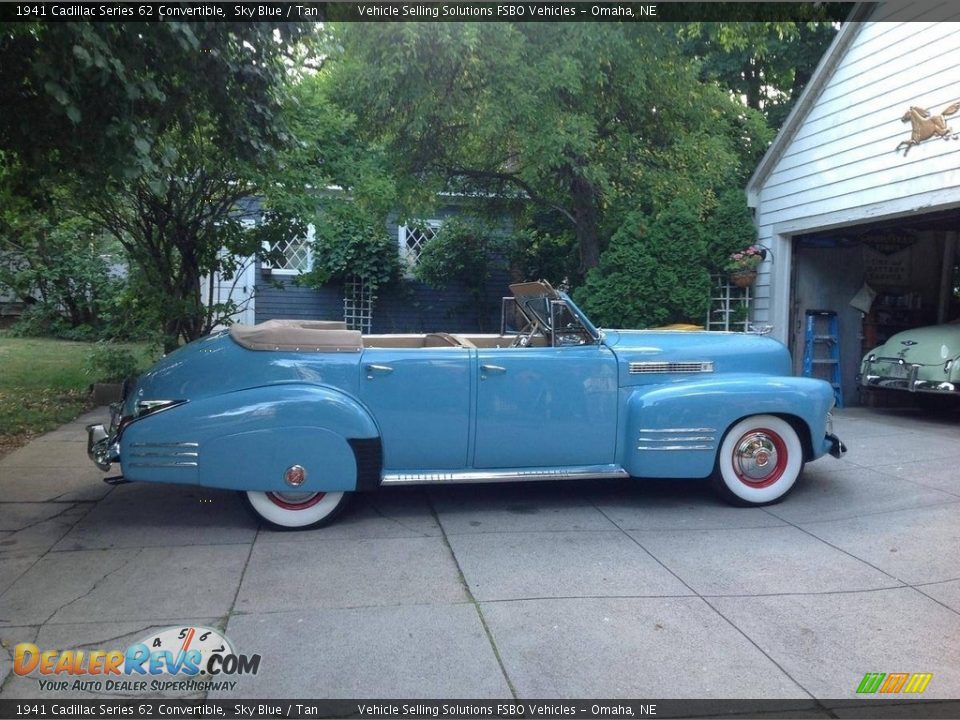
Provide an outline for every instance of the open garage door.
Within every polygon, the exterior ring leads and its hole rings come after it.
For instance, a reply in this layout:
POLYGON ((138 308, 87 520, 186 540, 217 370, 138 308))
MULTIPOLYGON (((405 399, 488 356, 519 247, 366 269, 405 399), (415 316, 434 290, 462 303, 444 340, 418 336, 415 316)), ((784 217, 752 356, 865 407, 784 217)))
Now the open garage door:
MULTIPOLYGON (((858 390, 857 377, 862 356, 903 330, 960 320, 960 300, 958 296, 960 212, 952 212, 906 218, 880 225, 864 225, 794 237, 791 288, 791 321, 790 344, 797 374, 801 373, 803 356, 806 345, 806 310, 834 310, 838 318, 841 376, 846 404, 864 403, 865 397, 858 390)), ((825 363, 815 367, 814 372, 826 378, 830 368, 825 363)))

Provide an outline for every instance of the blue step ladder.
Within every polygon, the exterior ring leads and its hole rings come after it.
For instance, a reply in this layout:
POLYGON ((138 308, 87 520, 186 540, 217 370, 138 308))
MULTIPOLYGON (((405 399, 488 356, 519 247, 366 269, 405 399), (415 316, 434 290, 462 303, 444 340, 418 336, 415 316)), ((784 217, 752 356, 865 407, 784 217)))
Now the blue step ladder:
POLYGON ((831 310, 806 310, 805 345, 803 359, 803 376, 824 379, 833 387, 837 408, 844 407, 840 355, 840 340, 837 313, 831 310))

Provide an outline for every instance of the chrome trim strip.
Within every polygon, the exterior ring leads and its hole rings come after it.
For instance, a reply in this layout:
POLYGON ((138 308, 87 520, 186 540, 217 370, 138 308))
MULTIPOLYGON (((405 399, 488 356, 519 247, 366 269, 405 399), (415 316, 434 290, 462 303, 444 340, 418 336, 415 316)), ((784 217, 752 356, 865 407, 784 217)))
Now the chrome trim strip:
POLYGON ((164 458, 179 457, 198 457, 198 452, 176 451, 171 452, 137 452, 131 453, 131 457, 160 457, 164 458))
POLYGON ((697 428, 669 428, 665 429, 645 428, 640 428, 639 432, 644 433, 679 433, 694 432, 699 433, 716 432, 716 428, 708 427, 699 427, 697 428))
POLYGON ((198 463, 194 461, 175 461, 167 463, 151 462, 143 463, 133 462, 129 463, 129 467, 154 468, 169 468, 192 467, 198 467, 198 463))
POLYGON ((389 485, 444 483, 505 482, 541 480, 563 480, 585 478, 626 478, 630 475, 618 465, 599 465, 597 466, 579 466, 522 470, 478 470, 466 471, 407 473, 384 473, 381 485, 389 485))
POLYGON ((195 448, 199 447, 199 443, 195 442, 183 442, 161 443, 150 443, 141 442, 137 443, 131 443, 130 447, 145 447, 152 448, 175 447, 190 447, 195 448))
POLYGON ((712 445, 686 445, 664 446, 657 446, 659 447, 639 445, 636 449, 647 451, 674 451, 697 450, 712 450, 716 447, 712 445))
POLYGON ((629 374, 680 373, 714 373, 714 361, 636 361, 629 363, 629 374))
POLYGON ((660 438, 649 438, 640 436, 638 441, 645 442, 654 442, 658 443, 667 442, 711 442, 715 440, 715 436, 684 436, 660 438))

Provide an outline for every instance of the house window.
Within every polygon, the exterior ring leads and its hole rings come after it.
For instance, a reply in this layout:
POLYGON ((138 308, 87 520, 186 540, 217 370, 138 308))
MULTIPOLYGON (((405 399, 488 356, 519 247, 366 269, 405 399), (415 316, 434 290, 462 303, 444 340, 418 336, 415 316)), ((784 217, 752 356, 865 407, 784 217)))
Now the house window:
POLYGON ((411 278, 413 270, 418 263, 423 249, 438 233, 442 223, 440 220, 427 220, 410 226, 404 225, 400 226, 398 237, 400 256, 405 268, 405 275, 411 278))
POLYGON ((312 267, 312 245, 314 237, 314 226, 309 224, 306 236, 286 239, 273 244, 264 243, 264 251, 278 251, 282 257, 273 259, 273 262, 263 261, 263 268, 270 268, 274 274, 283 275, 295 275, 309 271, 312 267))

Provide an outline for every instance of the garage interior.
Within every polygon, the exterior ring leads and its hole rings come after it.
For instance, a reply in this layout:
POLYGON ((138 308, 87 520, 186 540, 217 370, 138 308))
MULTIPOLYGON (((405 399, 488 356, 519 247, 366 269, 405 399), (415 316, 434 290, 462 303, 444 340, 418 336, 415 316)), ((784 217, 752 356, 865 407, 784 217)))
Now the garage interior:
MULTIPOLYGON (((903 404, 910 397, 897 397, 898 393, 864 393, 858 388, 857 377, 862 356, 895 334, 911 328, 960 320, 960 250, 959 245, 960 209, 927 214, 881 223, 846 227, 830 231, 793 236, 792 248, 790 348, 797 374, 802 374, 806 335, 806 310, 829 310, 837 313, 840 356, 840 378, 845 406, 889 404, 903 404)), ((814 376, 830 379, 830 364, 814 365, 814 376)), ((824 357, 824 349, 816 347, 816 357, 824 357)))

